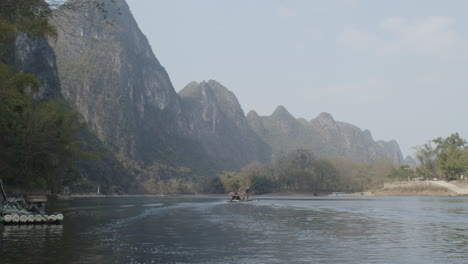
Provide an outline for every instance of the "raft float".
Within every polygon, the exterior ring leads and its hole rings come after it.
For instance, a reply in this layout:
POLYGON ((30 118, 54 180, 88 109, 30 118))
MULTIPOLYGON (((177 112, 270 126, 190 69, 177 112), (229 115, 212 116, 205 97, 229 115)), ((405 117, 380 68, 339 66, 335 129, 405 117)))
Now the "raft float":
POLYGON ((40 224, 59 224, 64 218, 63 214, 59 213, 55 213, 50 215, 45 215, 45 205, 47 201, 47 196, 26 196, 25 198, 21 197, 7 197, 2 181, 0 179, 0 186, 3 198, 3 201, 0 208, 0 222, 6 225, 40 224))

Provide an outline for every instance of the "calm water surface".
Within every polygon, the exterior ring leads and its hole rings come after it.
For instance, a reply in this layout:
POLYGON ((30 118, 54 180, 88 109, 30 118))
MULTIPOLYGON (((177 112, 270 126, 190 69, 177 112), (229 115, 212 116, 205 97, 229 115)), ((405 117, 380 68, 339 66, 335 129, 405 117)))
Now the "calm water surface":
POLYGON ((63 212, 65 216, 64 225, 42 226, 0 226, 0 263, 218 263, 411 263, 468 263, 468 197, 390 197, 352 198, 260 197, 260 201, 247 203, 227 203, 224 198, 215 197, 133 198, 85 198, 52 203, 48 209, 63 212))

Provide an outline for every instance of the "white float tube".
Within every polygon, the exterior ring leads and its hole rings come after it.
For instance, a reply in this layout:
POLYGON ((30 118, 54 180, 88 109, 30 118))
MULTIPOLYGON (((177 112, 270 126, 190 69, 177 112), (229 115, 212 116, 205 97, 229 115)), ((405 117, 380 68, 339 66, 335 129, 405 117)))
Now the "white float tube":
POLYGON ((50 215, 49 218, 49 222, 55 222, 57 219, 58 218, 54 215, 50 215))
POLYGON ((16 214, 12 216, 12 222, 17 223, 21 220, 20 219, 19 215, 16 214))
POLYGON ((5 215, 3 221, 6 223, 10 223, 12 220, 12 216, 10 215, 5 215))
POLYGON ((58 214, 56 215, 57 221, 61 221, 65 218, 64 217, 62 214, 58 214))
POLYGON ((35 217, 32 215, 28 215, 27 218, 28 218, 28 222, 33 223, 35 221, 35 217))
POLYGON ((44 224, 45 223, 48 221, 44 216, 41 216, 41 220, 44 224))
POLYGON ((20 221, 21 223, 25 223, 29 220, 28 219, 26 215, 21 215, 20 217, 20 221))
POLYGON ((41 223, 42 221, 42 217, 40 215, 36 215, 35 218, 35 222, 37 223, 41 223))

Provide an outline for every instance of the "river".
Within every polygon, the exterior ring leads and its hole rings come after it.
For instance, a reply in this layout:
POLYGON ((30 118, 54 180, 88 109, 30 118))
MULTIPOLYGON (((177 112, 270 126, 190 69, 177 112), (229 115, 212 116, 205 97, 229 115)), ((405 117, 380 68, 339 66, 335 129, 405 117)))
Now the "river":
POLYGON ((468 197, 316 197, 262 197, 258 201, 245 203, 227 203, 224 197, 142 197, 80 198, 69 201, 54 201, 47 210, 63 212, 65 219, 62 225, 0 226, 0 263, 227 263, 276 263, 438 263, 468 263, 468 197))

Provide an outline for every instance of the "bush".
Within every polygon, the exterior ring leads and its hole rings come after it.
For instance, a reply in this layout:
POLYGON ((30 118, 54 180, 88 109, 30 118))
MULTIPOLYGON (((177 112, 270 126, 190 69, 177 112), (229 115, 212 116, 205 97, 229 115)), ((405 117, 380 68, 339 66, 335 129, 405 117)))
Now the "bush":
POLYGON ((255 176, 251 178, 251 184, 250 188, 257 194, 263 194, 271 192, 276 188, 278 187, 278 183, 270 178, 255 176))

